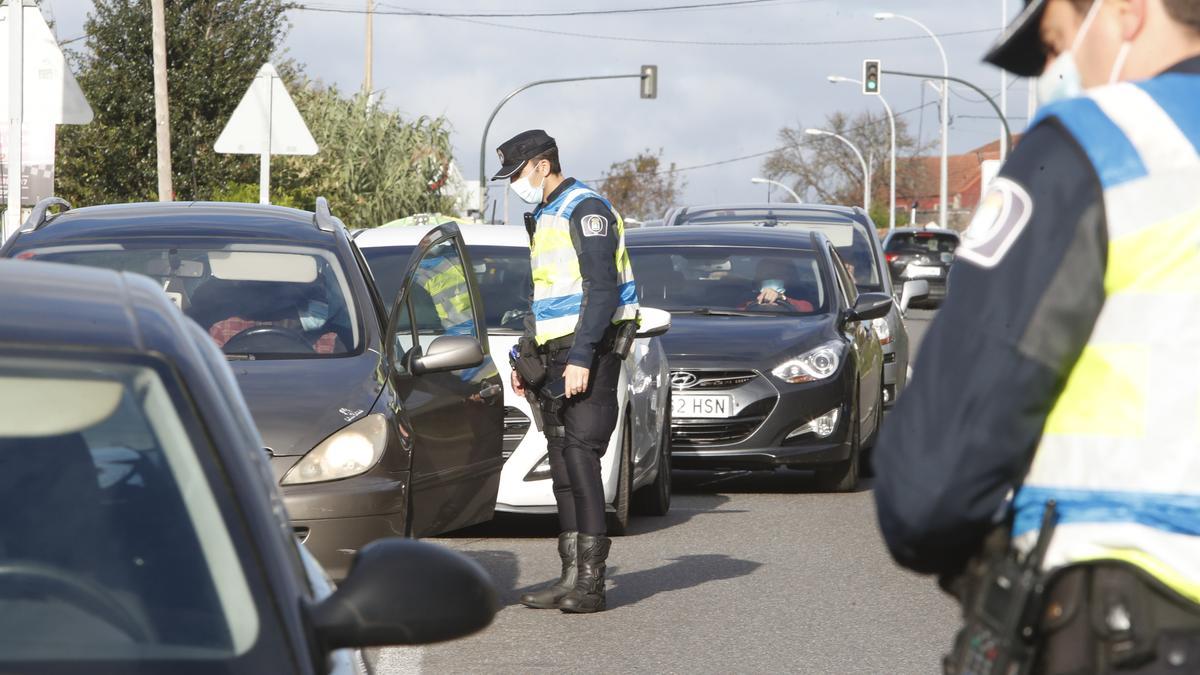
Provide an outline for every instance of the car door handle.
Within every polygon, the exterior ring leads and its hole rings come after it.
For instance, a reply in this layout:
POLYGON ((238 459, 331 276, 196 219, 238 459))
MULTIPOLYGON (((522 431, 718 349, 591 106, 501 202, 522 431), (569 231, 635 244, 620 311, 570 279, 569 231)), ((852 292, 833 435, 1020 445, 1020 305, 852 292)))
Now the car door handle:
POLYGON ((480 396, 488 401, 503 393, 503 386, 496 384, 484 385, 480 390, 480 396))

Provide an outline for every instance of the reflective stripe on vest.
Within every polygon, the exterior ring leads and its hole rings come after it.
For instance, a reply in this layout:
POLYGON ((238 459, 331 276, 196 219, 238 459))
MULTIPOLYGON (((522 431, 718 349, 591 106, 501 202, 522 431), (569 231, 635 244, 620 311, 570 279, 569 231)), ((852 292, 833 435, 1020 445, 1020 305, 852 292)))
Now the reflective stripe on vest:
POLYGON ((430 296, 443 329, 447 335, 475 335, 475 330, 469 286, 466 281, 460 265, 456 261, 443 258, 428 258, 421 261, 414 279, 430 296))
POLYGON ((570 220, 574 210, 586 198, 599 198, 614 215, 618 241, 615 262, 618 274, 619 303, 612 317, 613 323, 636 319, 638 301, 632 269, 624 240, 623 219, 606 199, 580 182, 574 187, 537 212, 537 227, 531 242, 531 254, 533 289, 532 309, 536 323, 536 340, 539 345, 574 333, 578 323, 583 297, 583 282, 578 258, 571 235, 570 220))
POLYGON ((1135 565, 1200 604, 1200 372, 1197 355, 1200 344, 1200 150, 1200 76, 1168 74, 1143 83, 1124 83, 1100 89, 1086 97, 1049 106, 1040 117, 1055 117, 1075 137, 1091 161, 1103 187, 1108 239, 1104 305, 1096 326, 1046 422, 1029 475, 1016 497, 1014 534, 1018 545, 1028 550, 1035 539, 1046 500, 1057 500, 1060 519, 1047 555, 1046 568, 1094 560, 1121 560, 1135 565))

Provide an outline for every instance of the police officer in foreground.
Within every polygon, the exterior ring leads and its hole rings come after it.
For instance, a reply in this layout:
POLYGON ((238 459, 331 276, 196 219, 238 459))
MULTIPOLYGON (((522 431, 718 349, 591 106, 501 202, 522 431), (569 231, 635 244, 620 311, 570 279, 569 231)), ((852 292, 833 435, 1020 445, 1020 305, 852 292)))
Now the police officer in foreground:
POLYGON ((512 386, 517 395, 535 394, 541 411, 542 427, 547 439, 551 473, 560 522, 559 551, 562 562, 562 578, 547 588, 523 595, 520 602, 530 607, 585 613, 605 610, 605 565, 611 542, 607 536, 604 488, 599 464, 618 420, 617 395, 621 361, 631 343, 638 311, 636 290, 623 235, 623 220, 604 197, 574 178, 564 178, 555 141, 542 130, 530 130, 513 137, 496 150, 503 166, 492 180, 509 178, 515 195, 537 208, 525 218, 530 235, 533 294, 524 337, 514 355, 512 386))
POLYGON ((946 665, 948 672, 985 672, 1096 673, 1200 673, 1200 236, 1200 0, 1027 0, 1027 7, 986 59, 1020 76, 1036 76, 1042 108, 1026 136, 1001 171, 962 239, 950 294, 924 340, 912 382, 883 430, 876 457, 876 499, 882 532, 896 561, 919 572, 934 574, 964 602, 965 626, 946 665))

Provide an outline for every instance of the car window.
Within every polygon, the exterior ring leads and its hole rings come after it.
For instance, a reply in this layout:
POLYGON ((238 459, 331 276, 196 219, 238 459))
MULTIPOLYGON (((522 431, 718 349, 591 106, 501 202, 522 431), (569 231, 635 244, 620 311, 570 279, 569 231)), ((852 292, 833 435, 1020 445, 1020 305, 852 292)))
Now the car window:
POLYGON ((478 338, 475 322, 475 311, 466 271, 453 238, 448 238, 431 247, 419 262, 409 289, 408 296, 419 341, 425 347, 435 338, 444 335, 465 335, 478 338))
POLYGON ((857 299, 858 293, 856 285, 853 283, 845 262, 840 256, 835 247, 831 247, 829 251, 834 264, 834 268, 840 290, 847 307, 853 307, 857 299))
POLYGON ((878 265, 872 247, 871 238, 875 236, 868 228, 858 221, 834 214, 822 218, 798 212, 790 214, 785 210, 765 211, 734 209, 693 213, 682 216, 677 224, 684 225, 721 225, 732 226, 745 225, 792 229, 821 232, 831 241, 850 270, 856 286, 861 292, 876 292, 884 290, 878 265))
POLYGON ((239 557, 198 453, 170 394, 154 369, 128 364, 0 357, 0 392, 22 392, 19 398, 7 396, 0 414, 0 561, 5 591, 0 601, 0 651, 0 661, 85 660, 91 659, 192 661, 225 659, 246 653, 258 640, 261 624, 239 557))
POLYGON ((955 235, 946 233, 924 232, 915 233, 896 233, 888 240, 885 250, 889 253, 948 253, 953 254, 956 250, 960 239, 955 235))
POLYGON ((396 350, 395 357, 396 367, 400 373, 407 373, 407 356, 417 342, 413 329, 413 324, 411 318, 411 309, 409 300, 406 298, 400 305, 396 322, 395 346, 396 350))
MULTIPOLYGON (((483 304, 484 314, 489 331, 522 331, 524 318, 528 314, 530 306, 531 274, 529 251, 527 247, 515 246, 470 246, 470 252, 473 269, 483 304)), ((366 247, 362 249, 382 294, 386 297, 393 297, 399 290, 405 266, 415 247, 409 246, 366 247)))
POLYGON ((212 248, 155 248, 69 247, 36 249, 22 253, 20 257, 48 261, 92 266, 147 275, 156 280, 171 299, 191 318, 202 326, 225 355, 246 358, 305 358, 343 355, 357 350, 361 338, 358 311, 344 269, 333 252, 303 247, 272 247, 257 245, 232 245, 212 248))
POLYGON ((631 246, 629 250, 641 302, 648 306, 673 311, 731 311, 769 314, 820 314, 828 311, 828 292, 815 254, 811 251, 749 247, 672 246, 631 246), (770 303, 759 302, 763 289, 769 287, 782 291, 784 299, 770 303))

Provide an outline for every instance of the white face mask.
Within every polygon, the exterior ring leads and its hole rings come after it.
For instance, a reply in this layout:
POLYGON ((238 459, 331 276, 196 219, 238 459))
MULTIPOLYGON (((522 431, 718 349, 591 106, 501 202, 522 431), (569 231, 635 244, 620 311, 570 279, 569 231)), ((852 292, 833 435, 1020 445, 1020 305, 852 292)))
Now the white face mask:
POLYGON ((1043 74, 1037 78, 1037 86, 1038 102, 1041 106, 1082 95, 1085 90, 1082 79, 1074 53, 1081 44, 1103 3, 1103 0, 1094 0, 1092 5, 1073 41, 1071 48, 1054 59, 1054 61, 1048 64, 1043 74))
POLYGON ((329 311, 329 307, 327 303, 318 301, 310 301, 307 308, 307 312, 300 315, 301 328, 306 332, 314 331, 324 326, 328 321, 329 311))
POLYGON ((534 174, 529 175, 512 182, 510 186, 513 192, 523 201, 529 204, 537 204, 542 201, 545 182, 544 177, 541 186, 534 186, 529 178, 534 174))

